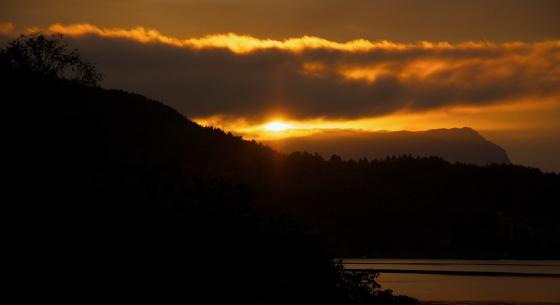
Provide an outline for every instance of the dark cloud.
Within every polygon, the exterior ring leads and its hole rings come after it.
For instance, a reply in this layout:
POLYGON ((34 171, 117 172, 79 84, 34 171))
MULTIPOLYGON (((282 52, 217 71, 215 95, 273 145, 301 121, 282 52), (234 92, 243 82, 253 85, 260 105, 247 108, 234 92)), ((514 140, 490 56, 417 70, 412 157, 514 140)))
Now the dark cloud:
POLYGON ((408 45, 391 44, 365 51, 347 50, 327 47, 307 48, 297 51, 274 48, 253 50, 242 54, 233 52, 228 49, 209 46, 202 48, 182 47, 160 43, 141 43, 127 39, 86 35, 69 37, 71 43, 79 48, 85 56, 94 61, 105 75, 104 86, 134 91, 161 100, 192 118, 222 115, 246 118, 257 121, 266 119, 270 114, 281 113, 293 119, 312 118, 353 118, 379 116, 403 110, 420 111, 452 106, 479 106, 500 103, 508 103, 530 98, 536 99, 560 96, 560 42, 498 44, 424 45, 420 44, 408 45))

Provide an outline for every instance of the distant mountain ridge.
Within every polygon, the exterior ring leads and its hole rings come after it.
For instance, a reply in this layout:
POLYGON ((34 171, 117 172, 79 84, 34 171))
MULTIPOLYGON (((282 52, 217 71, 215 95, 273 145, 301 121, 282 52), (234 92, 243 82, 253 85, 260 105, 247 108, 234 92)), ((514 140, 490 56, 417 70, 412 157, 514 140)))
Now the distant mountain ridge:
POLYGON ((364 131, 327 131, 310 136, 289 138, 263 142, 275 149, 286 152, 301 151, 316 152, 326 157, 336 154, 346 159, 358 159, 362 158, 381 159, 390 156, 409 155, 422 157, 433 156, 440 157, 450 162, 459 162, 479 165, 498 164, 512 164, 505 150, 499 146, 487 140, 476 131, 471 128, 463 127, 464 128, 436 129, 421 131, 370 132, 364 131))

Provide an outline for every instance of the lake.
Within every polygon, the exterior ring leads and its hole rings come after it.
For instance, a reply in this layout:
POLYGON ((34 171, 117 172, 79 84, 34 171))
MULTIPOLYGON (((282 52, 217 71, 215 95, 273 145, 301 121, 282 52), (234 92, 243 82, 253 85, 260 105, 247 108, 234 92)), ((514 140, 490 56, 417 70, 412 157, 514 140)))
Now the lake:
POLYGON ((441 302, 491 302, 560 304, 560 260, 432 260, 426 259, 343 259, 344 269, 351 270, 378 270, 380 274, 377 281, 385 289, 392 289, 395 293, 414 297, 422 301, 441 302))

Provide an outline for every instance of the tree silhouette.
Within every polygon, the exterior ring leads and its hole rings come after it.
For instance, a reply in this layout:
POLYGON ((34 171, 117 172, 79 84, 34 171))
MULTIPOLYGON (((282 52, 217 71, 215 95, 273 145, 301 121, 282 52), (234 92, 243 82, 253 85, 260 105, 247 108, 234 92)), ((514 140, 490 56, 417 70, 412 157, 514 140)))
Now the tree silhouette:
POLYGON ((8 43, 6 47, 0 51, 1 63, 14 70, 26 73, 38 74, 43 76, 71 80, 89 86, 97 86, 99 82, 103 80, 102 76, 96 69, 94 65, 82 58, 77 49, 70 49, 68 45, 64 40, 61 34, 46 35, 42 33, 34 33, 30 34, 22 34, 16 39, 8 43))
MULTIPOLYGON (((0 191, 6 204, 2 205, 12 257, 20 276, 27 277, 33 273, 62 275, 74 284, 97 290, 96 283, 111 283, 120 288, 126 281, 136 287, 132 297, 145 290, 175 292, 156 293, 160 304, 162 296, 179 296, 189 301, 204 296, 207 304, 241 301, 245 304, 416 304, 415 300, 396 296, 379 288, 372 273, 346 271, 333 263, 333 257, 376 257, 560 258, 559 192, 560 175, 515 165, 480 166, 448 162, 436 157, 393 156, 382 159, 351 161, 335 156, 327 160, 317 154, 300 152, 284 155, 258 143, 248 141, 215 128, 199 126, 170 107, 137 94, 85 86, 79 75, 64 74, 82 60, 75 51, 69 51, 63 41, 38 35, 21 37, 0 51, 0 81, 2 85, 2 168, 0 191)), ((58 284, 66 292, 76 290, 48 279, 41 282, 58 284)), ((80 294, 88 298, 92 291, 80 294)))
MULTIPOLYGON (((13 277, 57 274, 62 281, 39 280, 44 291, 58 293, 54 286, 63 286, 80 298, 125 296, 129 301, 179 302, 202 304, 238 303, 247 304, 321 304, 344 305, 375 304, 376 295, 368 296, 369 290, 360 291, 359 297, 351 297, 353 277, 343 277, 341 266, 335 266, 332 255, 323 248, 318 238, 294 219, 278 215, 264 215, 252 206, 255 192, 243 177, 228 177, 225 172, 255 172, 255 179, 263 180, 283 156, 255 142, 247 142, 240 138, 213 128, 204 128, 190 121, 169 107, 135 94, 84 85, 60 76, 52 58, 31 64, 38 58, 22 45, 25 41, 11 43, 11 55, 22 56, 16 61, 6 62, 7 55, 0 57, 0 83, 4 84, 3 97, 3 142, 4 146, 0 192, 8 204, 2 206, 3 215, 10 215, 10 221, 4 223, 13 230, 9 237, 10 261, 26 265, 13 277)), ((325 162, 319 155, 309 155, 309 161, 318 165, 325 162)), ((391 305, 397 305, 400 298, 389 298, 391 305)))

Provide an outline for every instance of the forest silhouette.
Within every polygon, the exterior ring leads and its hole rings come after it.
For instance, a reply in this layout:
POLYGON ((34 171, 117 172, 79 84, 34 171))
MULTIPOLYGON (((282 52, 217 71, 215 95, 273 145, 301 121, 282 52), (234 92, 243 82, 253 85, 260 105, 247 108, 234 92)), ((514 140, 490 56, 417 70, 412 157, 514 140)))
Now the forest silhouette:
POLYGON ((303 153, 282 154, 256 142, 246 140, 215 128, 199 126, 164 104, 133 93, 99 88, 100 73, 79 57, 61 58, 59 73, 43 67, 48 60, 27 51, 45 47, 29 39, 53 41, 59 53, 78 55, 61 41, 37 34, 21 37, 0 52, 0 80, 2 84, 3 175, 4 213, 9 229, 10 252, 20 264, 23 277, 31 271, 39 281, 65 287, 57 289, 106 293, 112 288, 125 295, 125 286, 132 286, 131 298, 176 298, 213 303, 236 300, 249 304, 311 303, 316 304, 416 304, 415 299, 394 296, 378 287, 372 274, 344 272, 333 258, 349 256, 504 258, 560 258, 560 226, 558 222, 560 175, 526 167, 506 164, 484 166, 450 163, 436 157, 396 156, 378 160, 344 160, 336 155, 326 160, 317 154, 303 153), (63 278, 59 283, 51 276, 55 274, 63 278))
POLYGON ((375 281, 375 274, 362 272, 346 272, 314 235, 288 217, 263 215, 252 207, 254 197, 251 186, 234 177, 257 156, 265 162, 282 157, 271 150, 210 128, 202 128, 163 104, 135 94, 99 88, 97 82, 102 78, 93 65, 85 61, 60 38, 33 34, 21 36, 0 51, 0 80, 3 85, 2 133, 3 137, 2 191, 5 223, 9 229, 7 242, 12 281, 28 296, 30 291, 39 299, 54 297, 58 300, 89 301, 193 302, 197 304, 241 303, 246 304, 417 304, 417 300, 383 291, 375 281))

